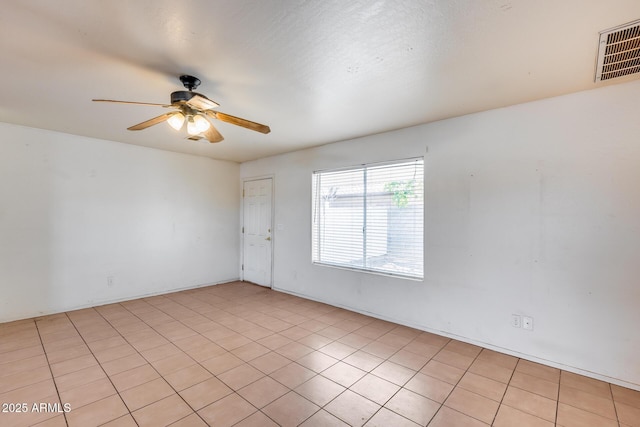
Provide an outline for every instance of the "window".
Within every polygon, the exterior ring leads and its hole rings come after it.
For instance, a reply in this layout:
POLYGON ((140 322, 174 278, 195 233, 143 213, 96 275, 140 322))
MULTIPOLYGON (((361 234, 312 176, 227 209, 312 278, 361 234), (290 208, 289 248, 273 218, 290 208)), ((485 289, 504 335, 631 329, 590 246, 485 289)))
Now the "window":
POLYGON ((314 172, 312 179, 312 252, 312 259, 314 263, 415 278, 423 278, 423 179, 424 173, 423 158, 390 163, 365 165, 357 168, 314 172))

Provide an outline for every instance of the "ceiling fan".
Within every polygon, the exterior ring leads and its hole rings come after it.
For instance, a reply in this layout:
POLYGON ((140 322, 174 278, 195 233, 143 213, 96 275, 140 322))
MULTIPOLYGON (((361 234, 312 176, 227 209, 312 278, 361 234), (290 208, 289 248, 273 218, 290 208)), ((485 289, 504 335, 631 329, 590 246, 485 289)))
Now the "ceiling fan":
POLYGON ((192 91, 199 86, 201 82, 198 78, 183 74, 179 79, 187 90, 171 92, 171 104, 167 105, 161 104, 101 99, 92 99, 96 102, 106 102, 127 104, 159 106, 167 108, 173 108, 174 110, 132 126, 127 130, 135 131, 144 129, 165 121, 176 130, 181 130, 186 123, 188 139, 197 140, 205 138, 212 143, 223 141, 223 137, 207 118, 211 118, 236 125, 265 134, 269 133, 270 129, 268 126, 237 117, 213 110, 220 105, 203 95, 192 91))

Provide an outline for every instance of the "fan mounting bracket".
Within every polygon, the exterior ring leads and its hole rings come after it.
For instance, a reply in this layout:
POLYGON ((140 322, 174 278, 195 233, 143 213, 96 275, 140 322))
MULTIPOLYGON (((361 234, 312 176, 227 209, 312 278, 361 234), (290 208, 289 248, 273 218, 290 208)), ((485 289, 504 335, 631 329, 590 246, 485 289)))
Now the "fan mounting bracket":
POLYGON ((181 75, 179 78, 182 83, 183 83, 184 87, 191 91, 199 86, 201 82, 199 79, 193 76, 187 75, 181 75))

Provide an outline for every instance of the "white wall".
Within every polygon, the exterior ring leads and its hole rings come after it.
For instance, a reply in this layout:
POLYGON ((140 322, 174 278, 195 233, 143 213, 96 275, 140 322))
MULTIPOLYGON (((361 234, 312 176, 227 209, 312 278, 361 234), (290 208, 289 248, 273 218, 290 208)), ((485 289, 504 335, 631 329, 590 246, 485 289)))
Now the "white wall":
POLYGON ((241 164, 241 178, 275 175, 275 223, 285 227, 274 235, 274 288, 361 311, 427 330, 440 331, 465 340, 640 389, 640 331, 640 119, 640 80, 630 83, 504 108, 241 164), (311 174, 313 170, 425 155, 425 280, 418 282, 311 265, 311 174), (512 312, 534 317, 534 332, 509 326, 512 312))
POLYGON ((169 292, 177 289, 237 279, 239 258, 238 217, 240 203, 239 164, 1 123, 0 124, 0 322, 67 310, 145 295, 169 292), (106 286, 108 276, 113 277, 113 287, 106 286))

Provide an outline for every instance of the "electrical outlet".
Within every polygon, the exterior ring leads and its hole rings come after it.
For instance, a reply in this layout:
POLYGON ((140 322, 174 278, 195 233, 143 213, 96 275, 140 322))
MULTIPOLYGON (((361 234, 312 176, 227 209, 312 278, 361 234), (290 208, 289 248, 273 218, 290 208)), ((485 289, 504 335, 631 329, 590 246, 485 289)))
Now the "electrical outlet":
POLYGON ((532 331, 533 329, 533 318, 531 317, 523 316, 522 319, 522 325, 523 329, 530 330, 532 331))
POLYGON ((522 326, 522 320, 521 316, 516 314, 512 314, 511 321, 511 325, 516 328, 521 328, 522 326))
POLYGON ((112 287, 114 284, 114 277, 112 276, 108 276, 107 279, 107 285, 108 287, 112 287))

